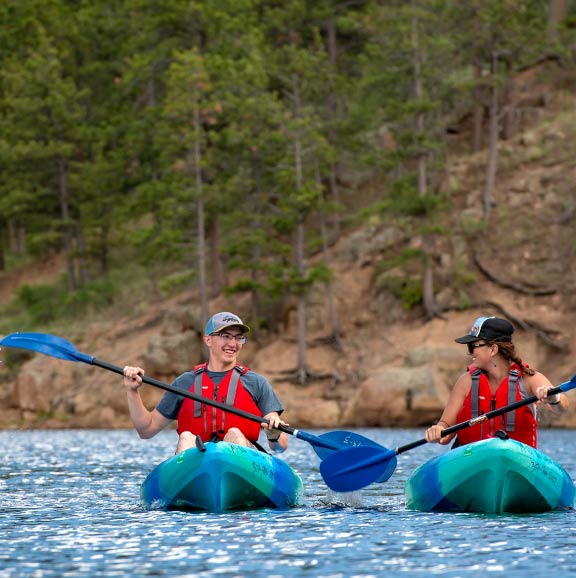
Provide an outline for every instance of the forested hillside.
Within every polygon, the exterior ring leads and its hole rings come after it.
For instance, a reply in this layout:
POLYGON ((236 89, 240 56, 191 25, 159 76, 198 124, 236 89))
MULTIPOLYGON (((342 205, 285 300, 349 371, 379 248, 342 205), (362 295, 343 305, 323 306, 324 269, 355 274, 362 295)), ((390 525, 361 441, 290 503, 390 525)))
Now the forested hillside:
MULTIPOLYGON (((215 307, 235 306, 254 328, 255 343, 272 348, 286 338, 290 345, 266 353, 281 364, 286 385, 321 386, 317 396, 337 401, 325 421, 348 419, 348 391, 326 391, 325 380, 340 360, 336 383, 358 384, 367 376, 355 366, 367 357, 358 353, 376 330, 386 342, 384 327, 429 327, 428 339, 440 339, 454 315, 464 327, 480 307, 509 317, 550 349, 550 361, 572 346, 550 314, 564 314, 573 307, 576 199, 575 176, 576 3, 566 0, 406 0, 375 1, 172 0, 160 3, 147 0, 6 0, 0 8, 3 37, 0 46, 0 332, 51 331, 96 343, 100 324, 144 316, 132 329, 151 327, 160 310, 184 305, 193 320, 181 327, 200 327, 215 307)), ((419 421, 437 410, 436 393, 428 393, 419 421)), ((21 360, 13 359, 1 378, 12 384, 21 360)), ((398 353, 381 355, 374 367, 399 363, 398 353)), ((256 368, 269 369, 270 362, 252 352, 256 368)), ((155 365, 158 374, 171 376, 178 367, 155 365)), ((15 404, 12 389, 5 404, 15 404)))

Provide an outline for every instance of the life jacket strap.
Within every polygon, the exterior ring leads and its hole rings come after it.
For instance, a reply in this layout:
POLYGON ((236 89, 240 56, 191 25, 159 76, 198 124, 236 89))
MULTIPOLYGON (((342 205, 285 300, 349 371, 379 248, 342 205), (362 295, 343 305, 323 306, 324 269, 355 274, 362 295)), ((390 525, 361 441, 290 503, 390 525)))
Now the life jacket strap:
POLYGON ((475 369, 471 375, 472 380, 471 391, 471 419, 478 417, 479 413, 479 389, 480 377, 483 372, 479 369, 475 369))

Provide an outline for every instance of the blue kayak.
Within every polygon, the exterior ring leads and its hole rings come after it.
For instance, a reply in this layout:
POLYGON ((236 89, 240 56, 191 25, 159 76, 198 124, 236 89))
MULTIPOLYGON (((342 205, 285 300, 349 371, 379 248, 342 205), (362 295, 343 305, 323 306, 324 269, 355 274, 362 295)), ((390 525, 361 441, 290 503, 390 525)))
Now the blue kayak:
POLYGON ((205 443, 205 452, 193 447, 166 460, 152 470, 141 486, 142 503, 149 508, 193 510, 215 512, 264 508, 286 509, 300 504, 302 494, 302 481, 292 468, 282 460, 266 453, 226 442, 205 443))
POLYGON ((406 508, 423 511, 445 512, 522 513, 533 513, 574 508, 575 489, 573 481, 564 468, 552 459, 536 449, 510 439, 492 438, 463 446, 431 459, 415 470, 405 484, 406 508))

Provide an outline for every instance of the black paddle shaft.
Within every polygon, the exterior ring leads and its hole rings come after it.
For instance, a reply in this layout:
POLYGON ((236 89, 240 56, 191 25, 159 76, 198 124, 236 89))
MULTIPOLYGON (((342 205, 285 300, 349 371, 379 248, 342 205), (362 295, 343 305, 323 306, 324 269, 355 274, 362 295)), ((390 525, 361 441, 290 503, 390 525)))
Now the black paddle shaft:
MULTIPOLYGON (((441 432, 441 438, 457 432, 468 427, 474 426, 524 406, 537 402, 539 398, 536 395, 531 397, 521 400, 509 405, 496 409, 477 417, 447 428, 441 432)), ((397 455, 428 443, 425 437, 414 442, 407 444, 396 449, 397 455)), ((560 386, 548 390, 548 397, 564 392, 560 386)))
MULTIPOLYGON (((190 391, 186 391, 144 375, 141 380, 145 383, 176 394, 222 410, 239 416, 258 423, 270 423, 268 419, 250 413, 245 411, 196 394, 190 391)), ((123 368, 92 357, 91 363, 97 366, 124 376, 123 368)), ((295 436, 296 429, 279 424, 275 429, 295 436)))

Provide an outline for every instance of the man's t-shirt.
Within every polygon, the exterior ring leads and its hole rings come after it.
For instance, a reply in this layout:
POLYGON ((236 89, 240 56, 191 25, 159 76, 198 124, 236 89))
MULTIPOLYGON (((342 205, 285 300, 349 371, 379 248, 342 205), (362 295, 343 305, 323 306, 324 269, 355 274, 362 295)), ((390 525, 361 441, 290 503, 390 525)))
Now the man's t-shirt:
MULTIPOLYGON (((250 370, 248 372, 240 376, 241 383, 255 401, 263 416, 275 411, 279 414, 283 413, 283 408, 271 385, 265 377, 250 370)), ((168 419, 176 420, 182 404, 185 398, 172 392, 166 392, 156 407, 160 414, 168 419)), ((189 391, 195 380, 195 373, 191 371, 182 374, 174 381, 172 385, 184 391, 189 391)), ((207 370, 208 378, 209 376, 217 387, 220 383, 227 374, 228 371, 219 372, 207 370)))

